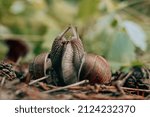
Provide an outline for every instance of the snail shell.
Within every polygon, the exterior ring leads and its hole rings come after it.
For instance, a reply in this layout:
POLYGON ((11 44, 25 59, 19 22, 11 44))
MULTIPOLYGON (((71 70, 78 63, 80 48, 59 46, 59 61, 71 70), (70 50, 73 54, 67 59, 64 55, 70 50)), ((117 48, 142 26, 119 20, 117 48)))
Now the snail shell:
POLYGON ((111 72, 110 67, 107 61, 102 57, 97 55, 91 54, 86 54, 84 58, 84 61, 81 69, 80 76, 80 80, 87 79, 88 79, 91 84, 99 83, 101 84, 105 84, 110 82, 111 80, 111 72))
POLYGON ((51 68, 52 68, 52 64, 50 59, 48 58, 49 54, 50 53, 42 53, 40 54, 34 58, 33 62, 32 62, 29 67, 29 71, 32 75, 34 80, 35 79, 40 78, 47 75, 47 70, 51 68))

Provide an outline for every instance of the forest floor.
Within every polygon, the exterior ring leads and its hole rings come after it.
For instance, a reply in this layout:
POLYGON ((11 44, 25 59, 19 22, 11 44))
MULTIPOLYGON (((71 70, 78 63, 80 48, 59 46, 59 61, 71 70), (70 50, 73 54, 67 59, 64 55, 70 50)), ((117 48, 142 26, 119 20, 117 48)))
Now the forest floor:
POLYGON ((92 85, 86 80, 81 81, 67 86, 56 86, 46 83, 45 80, 30 80, 29 82, 30 76, 28 73, 29 64, 15 65, 5 62, 1 62, 0 65, 0 99, 12 99, 12 100, 16 99, 23 100, 27 99, 50 100, 56 99, 59 100, 132 100, 136 99, 137 100, 141 100, 150 99, 150 69, 149 69, 145 67, 133 67, 128 73, 122 72, 124 71, 118 70, 116 73, 112 74, 112 79, 111 83, 105 85, 97 84, 92 85))

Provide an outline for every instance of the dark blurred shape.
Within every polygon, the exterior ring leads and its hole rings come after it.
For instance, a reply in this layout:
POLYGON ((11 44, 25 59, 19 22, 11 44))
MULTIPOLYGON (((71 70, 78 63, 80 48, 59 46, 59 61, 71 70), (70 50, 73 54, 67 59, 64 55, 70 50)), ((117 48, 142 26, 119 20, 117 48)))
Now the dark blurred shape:
POLYGON ((20 57, 24 57, 28 52, 29 50, 28 46, 24 41, 20 39, 9 38, 4 41, 8 47, 9 49, 8 53, 6 55, 6 60, 12 61, 13 62, 17 62, 18 61, 20 57))

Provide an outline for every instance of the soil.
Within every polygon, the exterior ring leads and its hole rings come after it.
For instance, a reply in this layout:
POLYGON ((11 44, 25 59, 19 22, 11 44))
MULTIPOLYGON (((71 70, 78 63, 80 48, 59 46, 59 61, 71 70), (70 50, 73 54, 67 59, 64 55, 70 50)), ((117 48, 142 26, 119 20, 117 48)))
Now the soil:
POLYGON ((31 76, 28 71, 29 71, 29 65, 28 63, 24 63, 19 65, 14 64, 7 61, 2 61, 0 64, 0 99, 3 99, 8 100, 6 99, 17 100, 15 99, 24 100, 26 99, 31 100, 46 100, 57 100, 110 100, 141 100, 150 99, 150 69, 143 66, 135 66, 131 68, 126 72, 122 69, 119 70, 112 74, 112 81, 108 84, 97 84, 91 85, 87 80, 81 81, 77 83, 62 87, 53 85, 48 83, 44 79, 40 81, 35 80, 31 79, 31 76))

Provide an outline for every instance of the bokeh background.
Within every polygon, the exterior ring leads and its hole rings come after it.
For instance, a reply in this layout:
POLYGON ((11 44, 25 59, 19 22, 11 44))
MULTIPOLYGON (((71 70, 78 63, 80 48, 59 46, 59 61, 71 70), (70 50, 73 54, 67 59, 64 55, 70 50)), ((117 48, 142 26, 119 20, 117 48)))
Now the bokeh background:
POLYGON ((0 0, 0 59, 2 60, 7 52, 8 48, 3 41, 9 38, 15 38, 23 40, 27 42, 29 46, 30 51, 27 56, 22 60, 28 62, 34 58, 38 54, 42 52, 46 52, 50 51, 52 43, 56 36, 60 33, 70 24, 74 25, 78 27, 78 31, 85 47, 86 51, 98 54, 104 56, 108 60, 111 65, 113 71, 115 71, 122 67, 128 67, 136 65, 143 65, 150 66, 150 0, 0 0))

